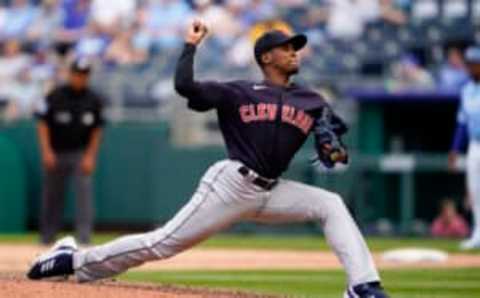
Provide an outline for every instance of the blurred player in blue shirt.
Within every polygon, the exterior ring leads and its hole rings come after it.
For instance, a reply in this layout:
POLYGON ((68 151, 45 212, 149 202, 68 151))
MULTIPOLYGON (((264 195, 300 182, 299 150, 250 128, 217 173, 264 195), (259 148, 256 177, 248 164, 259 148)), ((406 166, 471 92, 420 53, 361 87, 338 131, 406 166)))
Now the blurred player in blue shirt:
POLYGON ((465 56, 469 72, 471 76, 471 81, 464 86, 461 93, 461 99, 458 111, 457 120, 457 125, 449 158, 449 167, 453 170, 456 166, 458 153, 465 150, 468 146, 466 162, 466 169, 467 187, 474 219, 472 236, 461 243, 461 248, 466 250, 480 248, 480 47, 471 47, 467 49, 465 56))

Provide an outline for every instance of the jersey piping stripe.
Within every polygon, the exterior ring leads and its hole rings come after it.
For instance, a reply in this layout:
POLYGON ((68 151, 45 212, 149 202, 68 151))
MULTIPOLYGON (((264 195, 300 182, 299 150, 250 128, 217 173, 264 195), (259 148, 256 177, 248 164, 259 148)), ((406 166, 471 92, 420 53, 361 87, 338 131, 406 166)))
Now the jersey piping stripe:
MULTIPOLYGON (((200 203, 196 207, 173 231, 166 235, 160 240, 156 242, 150 246, 145 247, 131 250, 114 255, 108 256, 102 260, 90 262, 84 264, 75 271, 83 271, 83 273, 85 269, 84 267, 93 265, 105 262, 111 259, 122 256, 126 254, 133 253, 138 251, 147 250, 151 249, 159 244, 164 241, 167 240, 181 228, 200 208, 202 206, 209 194, 215 190, 211 187, 208 187, 209 191, 205 192, 200 203)), ((218 171, 215 175, 212 180, 212 184, 216 182, 218 178, 224 171, 229 164, 226 164, 220 169, 218 171)))
MULTIPOLYGON (((175 233, 198 211, 205 201, 207 197, 214 189, 209 186, 209 191, 205 192, 201 202, 194 210, 192 210, 191 214, 182 221, 177 228, 176 227, 173 231, 166 235, 160 240, 154 243, 153 245, 141 248, 135 249, 118 254, 109 256, 101 260, 92 262, 86 263, 77 269, 76 270, 80 271, 84 271, 84 267, 93 265, 98 264, 123 255, 139 251, 151 249, 160 243, 168 239, 175 233)), ((216 175, 213 180, 214 183, 220 174, 226 166, 223 167, 216 175)))

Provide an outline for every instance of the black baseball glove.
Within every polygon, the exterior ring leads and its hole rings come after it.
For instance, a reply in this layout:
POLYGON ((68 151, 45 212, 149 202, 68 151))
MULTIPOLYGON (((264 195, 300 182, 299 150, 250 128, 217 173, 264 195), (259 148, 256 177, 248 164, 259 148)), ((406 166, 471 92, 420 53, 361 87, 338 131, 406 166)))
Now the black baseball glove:
POLYGON ((314 159, 314 163, 321 162, 326 168, 333 168, 337 162, 344 163, 344 164, 348 163, 348 156, 346 148, 340 137, 348 131, 348 129, 346 125, 338 116, 333 113, 329 107, 325 107, 320 117, 316 119, 314 130, 315 144, 317 155, 314 159))

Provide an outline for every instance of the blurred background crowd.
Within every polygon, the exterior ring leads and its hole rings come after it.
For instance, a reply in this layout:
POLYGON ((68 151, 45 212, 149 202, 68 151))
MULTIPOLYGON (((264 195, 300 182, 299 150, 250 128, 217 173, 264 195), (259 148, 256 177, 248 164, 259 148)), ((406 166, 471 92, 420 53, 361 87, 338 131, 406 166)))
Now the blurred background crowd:
POLYGON ((11 119, 30 116, 37 103, 51 86, 65 79, 65 67, 76 57, 87 57, 95 62, 93 86, 104 94, 109 106, 123 111, 130 109, 160 111, 175 95, 171 83, 174 65, 183 41, 183 30, 189 20, 199 16, 210 25, 211 35, 198 58, 198 70, 202 78, 225 78, 224 73, 231 74, 231 78, 252 78, 258 75, 252 53, 252 44, 256 37, 267 29, 276 28, 306 33, 309 37, 309 47, 303 52, 304 66, 300 79, 314 86, 326 87, 339 92, 360 85, 387 89, 393 91, 405 88, 458 90, 467 79, 462 53, 466 46, 480 38, 480 0, 301 0, 193 0, 189 1, 171 0, 2 0, 0 4, 0 102, 4 107, 4 118, 11 119))

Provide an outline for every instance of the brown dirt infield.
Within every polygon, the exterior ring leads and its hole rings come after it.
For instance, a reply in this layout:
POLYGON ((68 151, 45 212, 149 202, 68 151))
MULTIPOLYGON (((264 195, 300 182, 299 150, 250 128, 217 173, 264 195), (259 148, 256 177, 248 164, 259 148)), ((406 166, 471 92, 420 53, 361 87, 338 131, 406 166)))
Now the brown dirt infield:
MULTIPOLYGON (((145 298, 156 297, 160 298, 169 297, 193 298, 204 297, 243 297, 248 298, 262 296, 244 293, 225 291, 215 291, 204 289, 196 289, 184 287, 129 284, 122 282, 104 282, 88 284, 76 284, 72 282, 33 282, 26 280, 23 276, 33 258, 47 248, 36 245, 14 244, 16 245, 2 244, 0 248, 0 297, 32 297, 39 298, 48 297, 89 298, 94 297, 109 298, 140 297, 145 298)), ((297 251, 240 250, 198 249, 192 249, 171 259, 147 264, 134 270, 140 271, 157 270, 228 270, 288 269, 307 270, 337 269, 341 266, 331 252, 297 251)), ((426 262, 411 264, 402 264, 382 261, 379 256, 375 256, 376 263, 381 268, 423 267, 427 268, 472 267, 480 266, 480 255, 456 254, 450 254, 447 262, 437 263, 426 262)))
POLYGON ((69 281, 31 281, 27 280, 19 273, 11 273, 9 274, 0 274, 0 297, 25 298, 54 298, 58 297, 79 298, 91 298, 95 297, 108 298, 201 298, 208 297, 231 298, 275 298, 272 296, 258 295, 247 293, 222 290, 214 290, 164 285, 135 284, 115 281, 105 281, 86 284, 80 284, 69 281))

